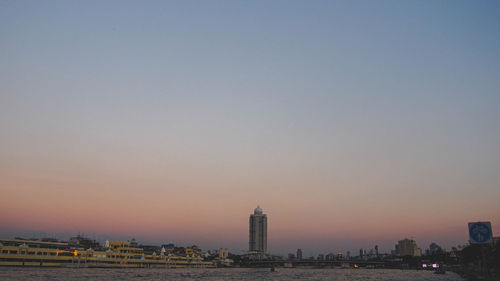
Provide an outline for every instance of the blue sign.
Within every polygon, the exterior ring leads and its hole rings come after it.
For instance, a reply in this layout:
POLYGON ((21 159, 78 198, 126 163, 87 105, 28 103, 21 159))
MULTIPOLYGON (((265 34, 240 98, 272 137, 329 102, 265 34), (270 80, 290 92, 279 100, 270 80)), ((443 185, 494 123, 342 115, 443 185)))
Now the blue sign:
POLYGON ((473 244, 488 243, 492 242, 492 236, 491 223, 489 222, 472 222, 468 224, 469 229, 470 243, 473 244))

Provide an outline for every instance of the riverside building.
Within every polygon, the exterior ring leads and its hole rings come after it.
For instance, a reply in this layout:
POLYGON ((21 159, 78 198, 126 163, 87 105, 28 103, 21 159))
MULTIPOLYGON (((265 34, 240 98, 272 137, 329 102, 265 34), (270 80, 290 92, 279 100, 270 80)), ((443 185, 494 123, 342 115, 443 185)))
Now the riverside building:
POLYGON ((405 239, 398 241, 398 248, 397 246, 399 256, 421 256, 421 250, 413 239, 409 239, 405 238, 405 239))
POLYGON ((254 210, 254 214, 251 214, 249 220, 249 251, 259 253, 266 253, 267 249, 267 215, 263 213, 262 209, 258 206, 254 210))

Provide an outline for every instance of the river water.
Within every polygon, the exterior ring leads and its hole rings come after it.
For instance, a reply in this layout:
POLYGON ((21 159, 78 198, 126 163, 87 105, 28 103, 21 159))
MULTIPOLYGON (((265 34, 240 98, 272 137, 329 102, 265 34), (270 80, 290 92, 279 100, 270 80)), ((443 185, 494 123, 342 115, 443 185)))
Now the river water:
POLYGON ((77 269, 63 268, 28 268, 0 267, 0 280, 117 280, 121 281, 134 280, 300 280, 365 281, 399 281, 403 280, 412 281, 449 281, 462 280, 459 276, 451 272, 441 275, 434 274, 430 271, 375 269, 292 269, 278 268, 274 273, 267 269, 228 268, 224 269, 112 269, 95 269, 81 268, 77 269))

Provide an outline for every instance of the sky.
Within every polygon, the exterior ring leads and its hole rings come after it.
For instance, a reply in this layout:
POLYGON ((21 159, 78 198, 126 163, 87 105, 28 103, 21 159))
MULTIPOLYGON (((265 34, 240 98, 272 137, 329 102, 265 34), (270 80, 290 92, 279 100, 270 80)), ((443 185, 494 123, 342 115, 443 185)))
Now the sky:
POLYGON ((238 253, 248 249, 248 216, 258 204, 268 216, 268 250, 273 253, 288 253, 302 247, 304 255, 375 247, 388 253, 400 239, 413 237, 424 250, 433 241, 447 248, 468 242, 467 223, 473 221, 491 221, 495 237, 500 230, 500 1, 14 1, 0 0, 0 236, 11 236, 21 233, 84 233, 120 239, 136 238, 149 243, 173 242, 180 245, 197 244, 205 249, 226 247, 238 253))

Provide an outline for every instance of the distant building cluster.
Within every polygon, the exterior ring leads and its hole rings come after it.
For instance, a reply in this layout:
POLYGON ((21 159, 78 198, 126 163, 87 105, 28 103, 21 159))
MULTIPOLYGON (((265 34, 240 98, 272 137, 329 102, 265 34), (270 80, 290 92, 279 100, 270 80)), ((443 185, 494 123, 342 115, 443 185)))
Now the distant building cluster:
MULTIPOLYGON (((359 251, 359 255, 357 258, 357 259, 364 260, 377 259, 382 257, 383 255, 379 253, 379 250, 378 245, 375 245, 374 248, 368 250, 366 249, 361 248, 359 251)), ((347 253, 349 253, 348 255, 350 256, 350 252, 347 253)))
POLYGON ((326 251, 315 256, 304 256, 303 248, 298 248, 295 253, 290 253, 285 257, 267 253, 267 216, 258 205, 249 217, 249 251, 243 254, 231 254, 227 248, 220 248, 203 252, 201 248, 196 245, 185 247, 176 246, 173 242, 157 245, 149 245, 139 244, 135 238, 125 241, 106 241, 102 244, 95 240, 78 235, 66 241, 48 238, 36 239, 25 239, 17 237, 13 239, 0 239, 0 265, 35 266, 122 267, 249 267, 281 265, 285 267, 308 266, 338 266, 344 268, 356 268, 361 267, 438 269, 444 263, 450 265, 468 264, 464 269, 474 275, 483 274, 485 265, 484 259, 490 261, 494 260, 495 253, 500 252, 500 237, 493 237, 490 229, 488 240, 481 236, 485 242, 472 242, 468 245, 453 247, 448 251, 434 242, 423 252, 414 239, 405 238, 398 241, 391 253, 380 253, 378 244, 370 249, 359 248, 359 254, 348 251, 326 251), (478 260, 479 254, 484 256, 483 260, 478 260))

